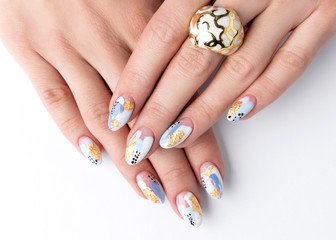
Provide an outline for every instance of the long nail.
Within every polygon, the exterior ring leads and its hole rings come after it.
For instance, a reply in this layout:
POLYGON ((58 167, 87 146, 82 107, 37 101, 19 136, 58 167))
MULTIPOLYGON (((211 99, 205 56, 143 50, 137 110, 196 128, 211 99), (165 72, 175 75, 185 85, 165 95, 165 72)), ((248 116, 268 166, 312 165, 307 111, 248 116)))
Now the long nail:
POLYGON ((132 97, 128 95, 122 95, 117 99, 112 108, 109 117, 108 123, 109 129, 113 130, 111 131, 116 131, 123 127, 128 121, 130 118, 133 112, 134 108, 134 101, 132 97))
POLYGON ((202 221, 202 211, 199 203, 196 197, 190 192, 182 192, 177 196, 176 201, 177 206, 180 213, 185 221, 189 222, 189 224, 195 227, 197 227, 201 225, 202 221))
POLYGON ((160 183, 153 175, 148 172, 144 171, 144 172, 139 173, 136 178, 138 186, 146 197, 146 198, 150 200, 154 203, 161 204, 163 204, 165 200, 165 196, 164 191, 160 183))
POLYGON ((255 106, 257 101, 255 97, 251 95, 249 95, 242 98, 233 104, 229 110, 227 115, 227 119, 230 121, 235 121, 239 120, 247 115, 255 106))
POLYGON ((223 181, 221 175, 216 166, 211 163, 208 162, 203 164, 200 169, 202 182, 205 189, 211 197, 218 199, 222 198, 223 192, 223 181))
POLYGON ((193 122, 188 118, 184 118, 176 122, 168 128, 165 132, 161 137, 160 142, 160 146, 163 148, 167 149, 175 147, 183 142, 188 138, 191 133, 193 129, 193 122))
POLYGON ((146 156, 150 150, 153 144, 154 139, 154 135, 152 131, 148 128, 142 127, 144 128, 141 128, 132 136, 127 145, 125 155, 126 162, 131 165, 133 165, 137 164, 143 160, 146 156))
POLYGON ((90 138, 85 136, 82 136, 78 141, 80 148, 85 157, 90 160, 90 162, 96 165, 97 165, 101 164, 102 160, 101 156, 101 152, 99 148, 95 142, 90 138))

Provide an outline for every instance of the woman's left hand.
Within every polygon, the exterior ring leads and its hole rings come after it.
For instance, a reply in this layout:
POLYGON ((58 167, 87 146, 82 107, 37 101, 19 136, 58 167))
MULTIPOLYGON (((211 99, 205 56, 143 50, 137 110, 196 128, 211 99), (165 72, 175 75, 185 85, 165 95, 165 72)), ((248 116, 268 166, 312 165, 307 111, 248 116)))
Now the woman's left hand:
POLYGON ((228 113, 228 120, 234 121, 246 116, 251 117, 279 97, 304 71, 314 57, 322 47, 336 32, 336 0, 299 0, 295 1, 283 0, 266 0, 254 1, 240 0, 236 1, 228 0, 219 0, 215 2, 214 6, 236 9, 239 14, 242 26, 249 24, 244 43, 238 51, 225 59, 211 83, 201 95, 189 106, 183 111, 184 107, 199 88, 209 77, 221 62, 223 55, 204 49, 194 47, 187 37, 190 19, 197 10, 211 2, 207 0, 193 0, 189 1, 167 0, 162 5, 150 21, 142 35, 119 81, 111 101, 110 108, 116 102, 119 96, 126 94, 133 97, 136 106, 131 119, 140 114, 129 136, 133 134, 141 127, 146 127, 153 131, 155 139, 151 152, 160 144, 163 148, 180 147, 185 147, 191 144, 217 121, 232 103, 235 103, 228 113), (294 31, 280 48, 280 43, 290 31, 294 31), (165 131, 176 118, 178 121, 165 131), (160 77, 159 84, 152 90, 160 77))

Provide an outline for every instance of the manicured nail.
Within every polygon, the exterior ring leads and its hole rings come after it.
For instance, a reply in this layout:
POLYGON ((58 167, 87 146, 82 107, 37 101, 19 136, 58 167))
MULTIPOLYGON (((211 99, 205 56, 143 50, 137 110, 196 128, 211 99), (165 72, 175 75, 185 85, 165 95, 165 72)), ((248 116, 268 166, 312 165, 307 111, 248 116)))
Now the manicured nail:
POLYGON ((205 189, 209 194, 210 196, 214 198, 219 199, 222 197, 223 191, 223 181, 220 173, 216 167, 211 163, 204 163, 201 167, 200 169, 202 182, 205 189))
POLYGON ((151 200, 153 203, 162 204, 163 204, 165 200, 165 196, 164 191, 159 181, 151 174, 145 171, 137 175, 136 179, 139 187, 147 199, 151 200))
POLYGON ((250 95, 249 95, 242 98, 233 104, 229 110, 227 115, 227 119, 230 121, 236 121, 244 117, 245 116, 255 107, 256 103, 256 99, 254 96, 250 95))
POLYGON ((132 136, 127 145, 125 155, 126 162, 131 165, 133 165, 137 164, 143 160, 146 156, 150 150, 153 144, 154 139, 154 135, 152 131, 148 128, 142 127, 144 128, 141 128, 132 136))
POLYGON ((114 104, 110 113, 108 123, 109 128, 113 131, 116 131, 123 127, 128 121, 130 118, 134 109, 134 101, 132 97, 128 95, 123 95, 118 98, 114 104))
POLYGON ((182 192, 177 196, 176 201, 178 209, 184 220, 189 222, 192 226, 197 227, 201 225, 202 221, 202 211, 199 203, 196 197, 190 192, 182 192))
POLYGON ((185 118, 181 120, 176 122, 166 130, 164 134, 161 137, 160 142, 160 146, 163 148, 167 149, 175 147, 183 142, 188 138, 191 133, 193 129, 193 123, 190 118, 185 118))
POLYGON ((101 164, 102 160, 101 156, 101 152, 98 146, 97 145, 91 138, 84 136, 85 137, 81 137, 78 142, 81 150, 85 157, 90 160, 93 164, 97 165, 101 164))

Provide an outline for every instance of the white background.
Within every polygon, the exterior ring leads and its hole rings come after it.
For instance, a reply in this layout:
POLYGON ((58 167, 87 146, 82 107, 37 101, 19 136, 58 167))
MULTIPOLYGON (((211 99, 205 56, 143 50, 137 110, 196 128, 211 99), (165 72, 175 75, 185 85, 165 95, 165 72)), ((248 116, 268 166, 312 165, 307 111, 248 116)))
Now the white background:
POLYGON ((29 81, 21 69, 0 44, 0 113, 0 148, 1 152, 0 179, 0 240, 24 239, 31 240, 147 239, 186 239, 269 240, 288 239, 323 240, 336 239, 336 63, 336 37, 329 42, 305 73, 279 100, 250 120, 237 123, 229 123, 223 117, 214 128, 221 147, 226 169, 224 198, 220 201, 211 199, 204 194, 203 210, 204 214, 203 225, 197 229, 189 227, 174 214, 167 201, 163 206, 154 205, 137 196, 117 171, 111 161, 106 156, 103 164, 98 167, 93 166, 78 153, 64 138, 43 107, 29 81))

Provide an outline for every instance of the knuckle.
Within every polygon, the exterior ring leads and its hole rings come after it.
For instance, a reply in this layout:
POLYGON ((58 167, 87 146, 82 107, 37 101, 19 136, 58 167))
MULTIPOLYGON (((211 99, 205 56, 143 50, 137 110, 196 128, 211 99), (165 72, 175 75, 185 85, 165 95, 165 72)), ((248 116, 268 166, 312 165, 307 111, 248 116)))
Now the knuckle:
POLYGON ((65 87, 60 87, 58 88, 51 88, 43 90, 40 95, 42 100, 46 105, 50 107, 57 106, 63 103, 69 99, 71 95, 70 90, 65 87))
POLYGON ((213 103, 213 101, 209 101, 208 99, 203 96, 204 97, 199 97, 197 100, 197 107, 194 108, 196 109, 193 113, 194 119, 198 119, 198 121, 203 120, 201 121, 213 122, 216 117, 216 112, 218 112, 218 108, 217 108, 216 104, 213 103))
POLYGON ((67 136, 75 136, 75 134, 77 131, 78 127, 81 123, 81 120, 79 116, 74 116, 76 117, 66 119, 66 120, 61 121, 58 125, 59 125, 59 127, 66 137, 67 136))
POLYGON ((163 105, 160 101, 154 100, 150 102, 150 103, 146 109, 147 112, 150 113, 152 119, 154 119, 154 122, 162 120, 173 119, 175 118, 175 116, 172 111, 173 110, 168 109, 164 104, 163 105))
POLYGON ((176 61, 177 61, 177 65, 180 70, 180 72, 195 76, 202 75, 207 72, 208 69, 211 64, 211 60, 205 53, 202 49, 199 49, 188 47, 178 55, 176 61))
POLYGON ((176 36, 175 31, 170 23, 171 23, 171 19, 167 18, 159 19, 157 19, 149 24, 149 30, 150 42, 155 43, 163 43, 168 45, 173 44, 174 44, 176 40, 176 36))
POLYGON ((83 11, 86 11, 87 16, 86 25, 88 28, 93 34, 90 35, 90 38, 100 43, 107 51, 111 50, 111 46, 119 44, 118 43, 117 39, 117 35, 113 27, 111 27, 111 23, 105 18, 104 19, 103 14, 93 8, 89 7, 88 7, 83 11))
POLYGON ((26 52, 28 48, 29 49, 31 48, 30 43, 26 36, 25 37, 23 33, 19 33, 19 31, 15 31, 12 29, 1 29, 0 27, 0 38, 6 47, 8 47, 10 50, 18 55, 23 52, 26 52))
MULTIPOLYGON (((262 83, 262 85, 261 89, 265 89, 264 94, 273 97, 271 98, 275 98, 281 95, 284 89, 276 82, 270 77, 269 77, 265 75, 263 76, 264 80, 260 82, 262 83)), ((267 97, 263 98, 266 99, 266 98, 267 97)))
POLYGON ((251 75, 255 68, 253 63, 252 62, 252 61, 245 57, 245 56, 237 54, 227 58, 227 60, 224 65, 226 71, 233 76, 237 76, 238 78, 242 80, 249 77, 251 75))
POLYGON ((135 41, 137 41, 140 37, 142 33, 147 25, 150 19, 150 18, 149 14, 144 14, 142 10, 138 9, 136 9, 130 17, 129 22, 130 22, 131 30, 133 36, 135 41))
POLYGON ((69 59, 74 57, 77 56, 77 52, 74 49, 69 42, 69 39, 62 33, 56 31, 51 33, 48 33, 44 36, 42 36, 43 40, 46 39, 47 34, 50 38, 51 39, 44 44, 35 44, 34 47, 37 51, 41 53, 45 58, 50 59, 51 63, 54 64, 55 59, 69 59))
POLYGON ((177 166, 179 167, 175 167, 167 171, 162 173, 162 175, 160 175, 160 177, 165 184, 170 184, 174 182, 180 182, 182 178, 183 180, 186 174, 187 174, 186 167, 184 166, 177 166))
POLYGON ((98 127, 97 126, 101 129, 107 129, 107 121, 109 113, 108 106, 109 106, 109 102, 108 101, 104 101, 102 102, 97 104, 93 104, 87 107, 85 114, 84 121, 86 120, 88 125, 94 125, 94 127, 98 127))
POLYGON ((136 69, 132 69, 127 71, 126 72, 123 79, 126 81, 121 81, 121 86, 122 84, 125 89, 137 90, 135 89, 142 89, 144 85, 145 86, 148 81, 148 77, 147 77, 140 71, 136 69))
POLYGON ((302 50, 298 49, 297 47, 295 51, 294 51, 287 49, 280 49, 274 58, 275 63, 280 65, 287 69, 292 70, 303 70, 307 66, 309 61, 308 57, 306 57, 302 50))

